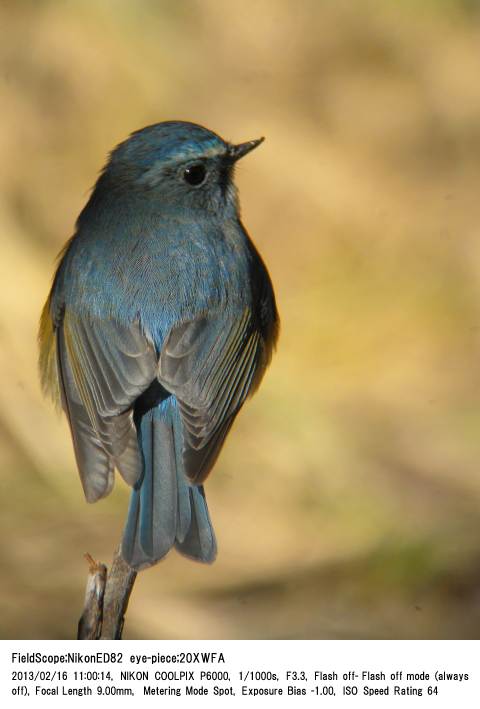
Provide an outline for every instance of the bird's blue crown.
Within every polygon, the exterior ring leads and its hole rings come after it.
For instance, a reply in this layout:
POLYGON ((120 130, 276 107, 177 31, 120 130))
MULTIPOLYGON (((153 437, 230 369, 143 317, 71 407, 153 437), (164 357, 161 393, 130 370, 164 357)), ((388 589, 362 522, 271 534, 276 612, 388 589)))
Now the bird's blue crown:
POLYGON ((169 121, 152 125, 133 133, 112 152, 110 162, 113 166, 117 162, 127 163, 132 160, 137 165, 141 164, 145 166, 157 161, 167 162, 174 161, 188 160, 189 158, 206 157, 225 154, 230 146, 222 138, 213 132, 193 123, 181 121, 169 121))

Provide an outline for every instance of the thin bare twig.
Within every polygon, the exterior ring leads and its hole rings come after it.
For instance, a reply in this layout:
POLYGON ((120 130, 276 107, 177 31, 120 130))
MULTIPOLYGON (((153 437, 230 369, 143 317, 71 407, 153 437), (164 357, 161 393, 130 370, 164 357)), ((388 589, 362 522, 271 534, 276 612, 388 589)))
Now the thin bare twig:
POLYGON ((99 639, 102 627, 103 607, 105 589, 107 578, 107 568, 104 564, 98 563, 90 556, 87 552, 84 556, 89 566, 89 574, 87 580, 84 607, 83 612, 78 624, 77 640, 94 640, 99 639))
POLYGON ((80 619, 78 627, 77 639, 121 639, 129 600, 137 574, 123 559, 119 548, 115 553, 110 571, 108 573, 105 565, 94 561, 89 554, 84 555, 89 564, 89 575, 87 581, 84 610, 80 619))
POLYGON ((113 559, 112 566, 108 574, 103 606, 103 617, 102 630, 100 639, 121 639, 122 635, 125 618, 129 600, 136 578, 137 574, 125 561, 122 557, 119 548, 116 552, 113 559))

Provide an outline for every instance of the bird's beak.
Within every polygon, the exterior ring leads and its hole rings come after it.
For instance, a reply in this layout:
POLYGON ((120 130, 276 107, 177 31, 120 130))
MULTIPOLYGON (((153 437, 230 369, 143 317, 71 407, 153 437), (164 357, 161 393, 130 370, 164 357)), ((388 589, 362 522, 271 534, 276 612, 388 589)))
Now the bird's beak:
POLYGON ((230 158, 232 162, 235 162, 253 150, 257 147, 263 142, 265 138, 261 136, 261 138, 249 141, 236 145, 230 145, 228 153, 230 158))

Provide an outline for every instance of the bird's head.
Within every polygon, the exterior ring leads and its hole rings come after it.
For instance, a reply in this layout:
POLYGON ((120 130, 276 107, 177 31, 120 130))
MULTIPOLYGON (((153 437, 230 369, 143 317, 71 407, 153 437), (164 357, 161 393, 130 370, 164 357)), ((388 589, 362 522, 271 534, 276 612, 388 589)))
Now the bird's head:
POLYGON ((113 151, 103 173, 104 177, 124 191, 146 195, 164 209, 174 209, 182 213, 201 210, 222 214, 237 207, 236 190, 233 183, 233 173, 236 162, 260 144, 263 138, 234 145, 225 141, 215 133, 200 126, 189 122, 172 121, 152 125, 134 133, 113 151))

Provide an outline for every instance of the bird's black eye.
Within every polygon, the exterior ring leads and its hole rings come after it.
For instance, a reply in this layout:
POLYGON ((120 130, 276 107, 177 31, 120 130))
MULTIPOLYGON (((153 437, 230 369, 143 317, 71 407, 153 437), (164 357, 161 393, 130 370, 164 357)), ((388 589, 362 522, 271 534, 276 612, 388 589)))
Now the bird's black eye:
POLYGON ((196 163, 187 167, 184 171, 183 176, 185 181, 189 184, 193 186, 197 186, 201 185, 204 181, 206 177, 206 170, 205 166, 201 163, 196 163))

